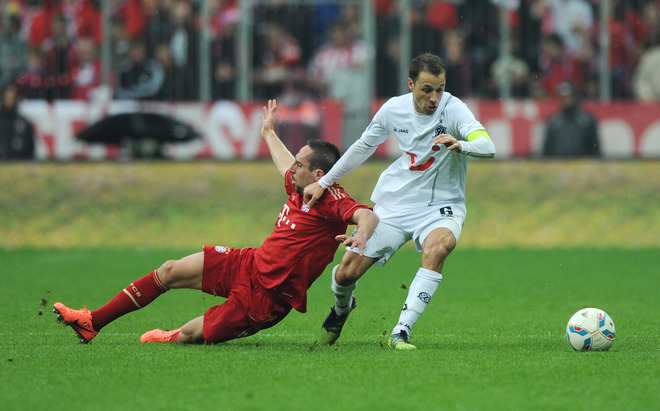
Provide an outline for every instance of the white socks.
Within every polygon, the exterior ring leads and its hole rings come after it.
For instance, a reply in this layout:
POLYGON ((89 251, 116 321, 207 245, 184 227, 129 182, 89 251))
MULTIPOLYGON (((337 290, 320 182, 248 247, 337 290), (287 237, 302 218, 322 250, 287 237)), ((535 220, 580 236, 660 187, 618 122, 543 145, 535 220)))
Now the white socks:
POLYGON ((337 314, 340 315, 348 314, 351 310, 350 306, 353 294, 353 290, 356 288, 357 282, 347 286, 342 286, 336 283, 335 276, 338 266, 334 266, 332 273, 332 280, 331 289, 335 297, 336 303, 334 309, 337 314))
POLYGON ((438 287, 439 284, 442 279, 442 275, 434 271, 428 269, 420 268, 417 273, 410 286, 408 295, 400 315, 398 323, 393 329, 392 334, 396 334, 404 330, 410 336, 411 329, 424 311, 438 287))

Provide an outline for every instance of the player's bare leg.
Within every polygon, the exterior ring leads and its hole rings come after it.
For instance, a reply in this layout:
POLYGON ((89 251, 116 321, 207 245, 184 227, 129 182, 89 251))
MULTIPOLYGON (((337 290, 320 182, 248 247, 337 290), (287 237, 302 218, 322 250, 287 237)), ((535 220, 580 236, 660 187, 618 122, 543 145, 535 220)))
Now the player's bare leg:
POLYGON ((434 230, 428 235, 422 245, 422 260, 421 267, 441 274, 446 259, 456 246, 457 242, 456 239, 450 229, 442 227, 434 230))
POLYGON ((436 290, 442 278, 441 271, 447 258, 456 246, 456 239, 451 231, 447 228, 442 227, 434 230, 427 236, 422 245, 422 264, 410 286, 407 298, 401 312, 398 323, 394 328, 387 346, 397 349, 415 349, 416 347, 408 342, 408 338, 412 328, 426 308, 436 290))
POLYGON ((204 252, 199 252, 187 256, 179 260, 171 260, 162 264, 158 271, 158 275, 163 285, 170 289, 179 289, 183 288, 201 290, 202 284, 204 257, 204 252))
POLYGON ((111 322, 128 313, 145 307, 165 292, 172 288, 184 288, 201 289, 204 257, 203 252, 199 252, 178 260, 171 260, 164 263, 156 270, 130 284, 122 290, 112 299, 99 309, 92 311, 86 309, 78 310, 71 309, 58 301, 54 306, 54 311, 58 316, 59 321, 73 328, 82 343, 88 343, 96 336, 101 329, 111 322))
MULTIPOLYGON (((164 285, 169 288, 179 289, 184 288, 201 290, 202 284, 204 256, 204 252, 200 252, 188 256, 178 260, 171 260, 164 263, 158 270, 159 277, 164 285)), ((143 334, 140 339, 141 342, 168 342, 191 343, 204 343, 202 331, 203 327, 203 315, 190 321, 183 326, 177 329, 169 331, 158 329, 152 330, 143 334)))
POLYGON ((190 321, 180 328, 173 330, 168 330, 154 329, 143 334, 140 339, 141 342, 146 343, 160 342, 161 343, 172 342, 186 344, 199 344, 204 343, 203 331, 203 315, 190 321))
POLYGON ((330 313, 324 321, 318 343, 322 345, 333 345, 339 337, 346 320, 349 314, 356 306, 356 302, 353 292, 357 284, 357 280, 378 260, 360 255, 351 251, 346 251, 339 265, 334 267, 332 274, 332 282, 331 286, 336 302, 334 306, 330 309, 330 313))
POLYGON ((179 335, 179 340, 178 342, 182 343, 197 344, 204 343, 203 330, 203 323, 204 317, 200 316, 190 321, 183 326, 179 335))

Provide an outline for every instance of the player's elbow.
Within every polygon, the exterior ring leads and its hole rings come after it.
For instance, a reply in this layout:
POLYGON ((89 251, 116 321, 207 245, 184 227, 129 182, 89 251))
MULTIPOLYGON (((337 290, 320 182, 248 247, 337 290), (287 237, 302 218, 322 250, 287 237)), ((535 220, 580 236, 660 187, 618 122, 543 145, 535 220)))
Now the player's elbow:
POLYGON ((359 226, 358 229, 363 228, 361 227, 368 228, 374 228, 379 224, 379 219, 377 215, 371 210, 364 208, 362 208, 355 211, 352 218, 353 222, 359 226))

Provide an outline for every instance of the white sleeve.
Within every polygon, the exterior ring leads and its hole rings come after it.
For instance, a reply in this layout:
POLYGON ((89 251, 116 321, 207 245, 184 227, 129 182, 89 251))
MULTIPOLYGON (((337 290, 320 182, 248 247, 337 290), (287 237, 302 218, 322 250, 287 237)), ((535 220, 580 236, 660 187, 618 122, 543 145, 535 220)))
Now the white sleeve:
POLYGON ((495 146, 492 140, 486 137, 482 136, 472 141, 460 141, 462 149, 462 154, 468 155, 473 157, 484 158, 493 158, 495 154, 495 146))
POLYGON ((349 148, 328 173, 323 176, 318 182, 321 187, 325 189, 331 186, 340 179, 354 170, 374 153, 378 146, 369 146, 361 139, 357 139, 349 148))

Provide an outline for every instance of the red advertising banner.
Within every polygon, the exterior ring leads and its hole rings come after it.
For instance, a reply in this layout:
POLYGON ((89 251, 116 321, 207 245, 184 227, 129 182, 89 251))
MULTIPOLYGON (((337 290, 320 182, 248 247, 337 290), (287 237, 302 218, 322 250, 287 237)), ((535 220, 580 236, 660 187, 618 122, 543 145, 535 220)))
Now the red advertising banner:
MULTIPOLYGON (((660 158, 660 104, 651 105, 632 102, 613 102, 609 103, 585 102, 582 106, 598 119, 601 151, 604 158, 660 158)), ((509 102, 481 101, 470 104, 475 114, 493 137, 498 151, 498 158, 540 156, 543 141, 546 121, 560 109, 556 102, 547 101, 538 103, 530 100, 509 102)))
MULTIPOLYGON (((112 101, 102 104, 92 104, 75 101, 57 101, 52 103, 36 100, 28 100, 21 103, 20 110, 35 126, 37 137, 37 158, 44 160, 99 160, 120 158, 126 149, 117 144, 90 144, 75 137, 83 130, 104 117, 121 113, 151 112, 164 114, 191 126, 202 137, 188 142, 163 144, 163 157, 178 160, 209 158, 224 160, 246 160, 268 158, 268 150, 260 135, 262 108, 265 102, 239 103, 231 101, 218 101, 210 104, 196 103, 143 103, 132 101, 112 101)), ((498 159, 535 157, 540 156, 546 120, 560 108, 555 101, 514 100, 506 102, 477 100, 465 100, 468 105, 488 131, 496 145, 498 159)), ((634 102, 585 102, 583 106, 598 119, 602 153, 604 158, 620 159, 637 158, 660 158, 660 104, 642 104, 634 102)), ((341 103, 334 100, 322 100, 289 107, 279 103, 277 118, 277 132, 292 152, 296 152, 310 138, 318 138, 335 143, 341 147, 344 111, 341 103)), ((375 154, 380 157, 395 157, 401 154, 395 140, 389 139, 375 154)), ((374 110, 380 107, 381 101, 374 104, 374 110)))
MULTIPOLYGON (((126 155, 127 148, 119 144, 108 144, 90 143, 76 137, 86 128, 107 117, 125 113, 154 113, 163 114, 189 126, 199 134, 200 138, 185 142, 177 143, 166 142, 162 144, 162 157, 178 160, 213 158, 224 160, 245 160, 269 158, 268 149, 260 134, 264 102, 238 103, 231 101, 218 101, 211 104, 195 103, 143 103, 132 101, 113 101, 99 106, 76 101, 57 101, 51 104, 41 100, 28 100, 21 103, 20 112, 33 123, 36 133, 36 158, 43 160, 93 160, 116 159, 126 155)), ((276 130, 289 149, 295 154, 308 138, 319 138, 341 146, 341 131, 343 127, 343 108, 340 102, 333 100, 320 100, 315 102, 307 102, 294 107, 278 106, 276 130)), ((130 140, 131 130, 117 130, 118 133, 126 134, 126 140, 130 140)), ((156 140, 163 136, 153 135, 156 140)), ((121 140, 123 136, 117 136, 117 141, 121 140)))

